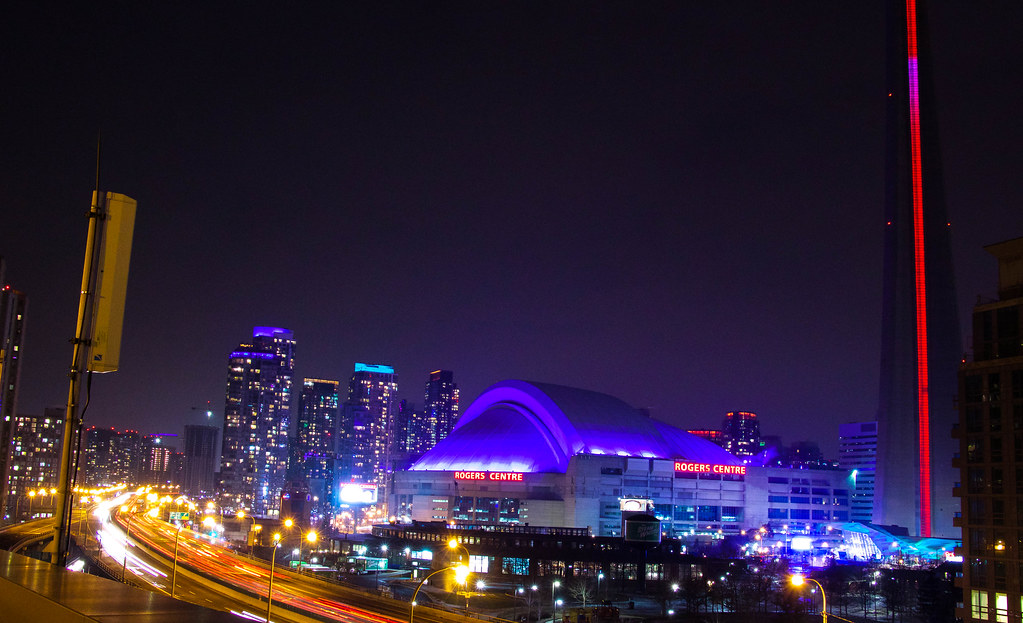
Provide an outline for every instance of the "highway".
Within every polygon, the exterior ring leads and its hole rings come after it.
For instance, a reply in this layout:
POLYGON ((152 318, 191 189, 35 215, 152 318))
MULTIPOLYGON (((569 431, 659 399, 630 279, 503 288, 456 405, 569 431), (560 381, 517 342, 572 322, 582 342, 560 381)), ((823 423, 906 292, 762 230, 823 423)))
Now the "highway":
MULTIPOLYGON (((235 554, 230 550, 187 528, 178 529, 173 525, 142 513, 130 513, 130 539, 125 549, 125 532, 128 528, 129 514, 119 511, 123 498, 97 506, 88 517, 77 517, 72 527, 80 544, 90 538, 88 552, 117 577, 122 565, 130 582, 170 595, 175 542, 178 538, 178 567, 174 593, 177 598, 208 607, 228 611, 253 620, 265 620, 269 572, 269 563, 235 554), (97 542, 102 544, 102 553, 96 548, 97 542)), ((310 621, 341 621, 347 623, 397 623, 409 620, 409 603, 379 597, 290 571, 278 566, 274 571, 272 621, 303 623, 310 621)), ((462 617, 418 607, 415 621, 423 623, 449 623, 462 617)))

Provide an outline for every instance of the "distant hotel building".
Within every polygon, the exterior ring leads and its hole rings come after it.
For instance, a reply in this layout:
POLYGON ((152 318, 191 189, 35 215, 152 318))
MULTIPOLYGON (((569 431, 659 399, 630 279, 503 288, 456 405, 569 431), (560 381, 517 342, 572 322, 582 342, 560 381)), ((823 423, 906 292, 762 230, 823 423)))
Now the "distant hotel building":
POLYGON ((394 439, 394 421, 397 405, 397 377, 392 366, 357 363, 350 379, 346 410, 352 429, 348 444, 352 462, 349 476, 351 481, 359 483, 376 484, 381 494, 386 488, 389 474, 392 470, 391 462, 394 439))
POLYGON ((761 438, 759 422, 755 413, 738 411, 727 413, 722 426, 723 447, 735 456, 740 457, 746 457, 753 456, 759 453, 761 449, 761 438))
POLYGON ((221 456, 221 491, 224 505, 233 510, 248 509, 251 513, 260 515, 275 514, 278 510, 281 493, 286 479, 295 342, 292 332, 286 329, 271 327, 254 327, 252 341, 240 344, 230 355, 221 456))
POLYGON ((871 522, 873 510, 877 447, 877 422, 872 422, 840 424, 839 428, 839 464, 841 469, 852 472, 853 494, 852 498, 851 519, 855 521, 871 522))
POLYGON ((791 533, 826 534, 828 523, 849 521, 850 497, 846 471, 744 466, 741 460, 714 444, 648 416, 612 396, 569 387, 512 380, 498 383, 485 390, 463 413, 451 434, 405 471, 396 472, 388 509, 401 521, 483 524, 498 527, 524 525, 588 530, 594 536, 622 536, 624 511, 649 508, 668 537, 684 534, 740 534, 743 530, 768 526, 791 533))
POLYGON ((964 557, 963 572, 959 585, 963 590, 963 608, 957 610, 957 618, 968 621, 1020 621, 1023 613, 1023 468, 1023 237, 984 247, 999 260, 998 301, 978 303, 973 312, 973 358, 959 366, 959 423, 956 429, 960 452, 956 460, 960 476, 955 488, 962 501, 962 514, 955 524, 963 530, 961 553, 964 557))

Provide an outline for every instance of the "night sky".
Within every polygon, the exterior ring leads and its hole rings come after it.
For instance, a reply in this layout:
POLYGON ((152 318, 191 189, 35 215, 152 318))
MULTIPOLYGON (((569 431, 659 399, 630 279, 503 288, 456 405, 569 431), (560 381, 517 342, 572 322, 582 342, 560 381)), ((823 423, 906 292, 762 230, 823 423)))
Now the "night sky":
MULTIPOLYGON (((30 296, 18 411, 33 413, 65 401, 98 130, 103 134, 101 189, 127 194, 139 201, 120 372, 95 378, 86 424, 175 433, 186 423, 200 423, 208 400, 218 417, 223 410, 228 354, 259 325, 290 327, 298 341, 296 375, 346 380, 355 361, 395 365, 403 397, 420 404, 429 370, 452 369, 466 405, 489 384, 514 377, 608 392, 679 427, 717 427, 728 410, 757 411, 764 432, 792 441, 811 438, 836 457, 838 424, 875 417, 879 368, 884 170, 884 8, 882 2, 626 2, 218 3, 25 3, 0 15, 0 252, 7 260, 7 281, 30 296)), ((1022 4, 949 2, 931 5, 932 40, 945 175, 964 332, 977 295, 995 296, 997 264, 981 246, 1023 235, 1022 4)))

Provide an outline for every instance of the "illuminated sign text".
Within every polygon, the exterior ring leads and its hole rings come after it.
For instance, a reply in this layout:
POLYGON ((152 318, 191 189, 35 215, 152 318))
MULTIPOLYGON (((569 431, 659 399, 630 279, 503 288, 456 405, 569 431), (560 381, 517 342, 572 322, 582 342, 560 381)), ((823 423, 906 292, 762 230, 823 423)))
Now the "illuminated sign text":
POLYGON ((505 481, 522 482, 524 474, 512 472, 487 472, 465 471, 455 471, 454 476, 455 480, 484 481, 505 481))
POLYGON ((675 461, 674 466, 675 472, 706 473, 721 474, 742 475, 746 475, 746 466, 740 465, 707 464, 703 463, 675 461))

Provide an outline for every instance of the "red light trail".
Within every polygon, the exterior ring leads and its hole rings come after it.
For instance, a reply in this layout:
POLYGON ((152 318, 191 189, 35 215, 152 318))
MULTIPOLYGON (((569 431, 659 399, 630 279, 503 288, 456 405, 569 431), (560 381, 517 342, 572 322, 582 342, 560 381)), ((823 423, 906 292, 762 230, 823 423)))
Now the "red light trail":
POLYGON ((926 281, 923 216, 922 179, 922 165, 920 131, 916 0, 907 0, 906 4, 911 158, 915 292, 917 359, 918 448, 920 505, 920 536, 930 537, 931 528, 929 416, 928 343, 927 338, 926 281))

